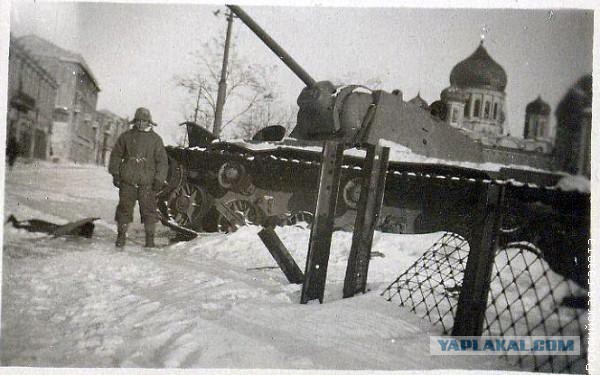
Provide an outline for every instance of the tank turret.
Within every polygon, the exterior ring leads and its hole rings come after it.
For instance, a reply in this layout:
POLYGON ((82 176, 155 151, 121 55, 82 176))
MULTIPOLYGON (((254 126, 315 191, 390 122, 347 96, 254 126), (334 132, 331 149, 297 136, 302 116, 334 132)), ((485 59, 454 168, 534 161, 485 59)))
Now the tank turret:
POLYGON ((311 76, 244 11, 238 6, 228 5, 232 12, 254 32, 306 85, 296 101, 299 107, 296 126, 291 133, 292 138, 309 141, 320 141, 332 139, 338 139, 351 145, 376 144, 383 139, 393 142, 408 148, 413 152, 423 156, 461 161, 483 162, 481 145, 433 116, 428 111, 403 101, 401 96, 381 90, 373 91, 365 87, 357 85, 334 86, 330 81, 317 81, 311 76))

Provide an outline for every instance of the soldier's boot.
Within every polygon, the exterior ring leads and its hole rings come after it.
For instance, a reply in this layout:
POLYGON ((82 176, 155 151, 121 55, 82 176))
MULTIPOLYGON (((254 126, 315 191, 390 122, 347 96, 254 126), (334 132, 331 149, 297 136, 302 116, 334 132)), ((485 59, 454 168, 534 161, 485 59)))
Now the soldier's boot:
POLYGON ((128 227, 128 224, 118 224, 117 230, 118 229, 117 237, 115 245, 118 248, 122 248, 125 246, 126 240, 126 235, 128 227))
POLYGON ((156 223, 144 223, 145 231, 145 247, 148 248, 152 248, 156 247, 154 240, 155 234, 156 223))

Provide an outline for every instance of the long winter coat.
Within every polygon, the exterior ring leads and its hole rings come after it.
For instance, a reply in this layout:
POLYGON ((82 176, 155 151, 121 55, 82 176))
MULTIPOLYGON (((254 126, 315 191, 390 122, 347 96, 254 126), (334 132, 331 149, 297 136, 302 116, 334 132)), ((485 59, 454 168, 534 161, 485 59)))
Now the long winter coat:
POLYGON ((134 128, 120 135, 111 153, 108 168, 110 174, 119 178, 120 182, 126 184, 143 186, 152 185, 155 180, 162 182, 166 180, 168 168, 168 158, 161 137, 153 131, 141 131, 134 128))

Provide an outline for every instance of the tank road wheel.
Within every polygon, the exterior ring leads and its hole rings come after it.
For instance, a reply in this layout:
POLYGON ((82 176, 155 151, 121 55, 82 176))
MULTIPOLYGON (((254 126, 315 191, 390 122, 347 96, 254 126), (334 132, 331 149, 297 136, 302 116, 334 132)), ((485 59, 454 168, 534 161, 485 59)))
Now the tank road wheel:
POLYGON ((513 213, 509 211, 504 216, 502 219, 502 224, 499 231, 503 234, 512 234, 518 232, 522 229, 524 223, 519 220, 520 218, 513 213))
MULTIPOLYGON (((522 203, 515 200, 511 200, 506 204, 506 208, 502 220, 500 230, 500 242, 512 242, 518 239, 523 239, 525 233, 529 231, 527 228, 531 225, 531 216, 530 212, 535 212, 534 208, 528 207, 522 203)), ((535 234, 535 231, 531 232, 535 234)))
POLYGON ((361 177, 356 177, 347 181, 343 188, 342 194, 344 202, 347 206, 353 209, 356 209, 360 198, 361 188, 361 177))
POLYGON ((184 166, 171 156, 168 156, 168 174, 166 183, 158 194, 164 194, 172 191, 182 184, 186 177, 187 172, 184 166))
MULTIPOLYGON (((246 224, 258 224, 262 218, 262 214, 259 208, 255 206, 252 202, 242 199, 235 199, 225 203, 228 208, 235 212, 236 215, 239 215, 246 224)), ((228 233, 233 231, 232 225, 226 220, 227 219, 218 213, 217 224, 217 230, 220 232, 228 233)))
POLYGON ((252 183, 251 177, 242 164, 234 162, 226 162, 221 165, 217 174, 217 178, 220 186, 227 190, 232 190, 240 193, 244 195, 250 195, 254 193, 255 189, 254 185, 252 183))
POLYGON ((203 190, 199 187, 188 182, 184 182, 172 197, 169 206, 171 210, 171 214, 176 222, 181 226, 198 231, 202 229, 202 219, 204 215, 204 209, 207 204, 207 197, 203 190))
POLYGON ((285 221, 285 225, 291 225, 303 228, 310 228, 313 221, 314 216, 311 212, 305 211, 298 211, 292 213, 287 217, 285 221))

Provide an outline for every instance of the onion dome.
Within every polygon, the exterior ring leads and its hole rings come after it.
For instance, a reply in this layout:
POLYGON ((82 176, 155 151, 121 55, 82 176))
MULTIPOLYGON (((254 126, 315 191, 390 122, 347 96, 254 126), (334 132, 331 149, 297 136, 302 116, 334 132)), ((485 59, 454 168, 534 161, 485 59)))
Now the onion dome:
POLYGON ((415 97, 410 100, 409 99, 409 103, 413 104, 423 109, 428 109, 429 107, 428 103, 422 98, 420 96, 420 91, 415 97))
POLYGON ((550 106, 545 102, 541 99, 541 96, 537 96, 539 97, 534 101, 529 103, 526 107, 526 113, 535 114, 545 115, 546 116, 550 114, 550 106))
POLYGON ((487 51, 483 46, 483 42, 481 42, 477 49, 467 58, 456 65, 452 70, 450 76, 450 82, 452 86, 457 86, 461 88, 479 88, 490 89, 503 92, 507 84, 507 76, 505 70, 495 61, 491 58, 487 51))
POLYGON ((440 100, 437 100, 432 103, 430 107, 430 111, 431 115, 438 118, 442 121, 446 119, 447 112, 447 108, 445 104, 440 100))
POLYGON ((465 91, 455 86, 451 86, 444 89, 441 93, 441 100, 445 102, 456 102, 465 103, 469 96, 465 91))

